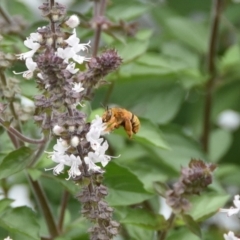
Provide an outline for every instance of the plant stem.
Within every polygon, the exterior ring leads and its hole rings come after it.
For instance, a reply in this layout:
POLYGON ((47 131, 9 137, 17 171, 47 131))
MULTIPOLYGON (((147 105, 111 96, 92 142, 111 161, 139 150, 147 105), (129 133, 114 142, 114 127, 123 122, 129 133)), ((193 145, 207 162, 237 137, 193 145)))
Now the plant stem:
POLYGON ((45 139, 44 138, 40 139, 32 139, 25 136, 18 131, 14 128, 13 127, 9 127, 5 126, 5 124, 4 120, 0 118, 0 124, 12 135, 16 136, 16 137, 24 142, 27 142, 33 144, 40 144, 45 142, 45 139))
POLYGON ((8 24, 12 24, 12 20, 11 19, 1 6, 0 7, 0 13, 1 15, 5 20, 8 24))
POLYGON ((165 240, 167 236, 168 230, 169 230, 171 229, 174 222, 174 220, 176 215, 172 212, 168 220, 166 221, 168 221, 168 225, 167 229, 163 231, 159 234, 159 238, 157 239, 161 240, 165 240))
POLYGON ((94 11, 94 16, 93 20, 96 25, 96 29, 94 39, 93 51, 92 55, 94 58, 97 54, 99 46, 101 33, 102 29, 102 23, 101 23, 104 16, 105 9, 106 7, 106 0, 100 0, 100 5, 98 0, 95 0, 94 11), (100 23, 99 21, 100 19, 100 23))
POLYGON ((69 196, 69 192, 65 190, 63 193, 62 197, 61 206, 60 214, 58 224, 58 228, 61 233, 63 226, 64 219, 65 213, 65 211, 66 209, 69 196))
POLYGON ((49 142, 47 138, 45 138, 44 142, 40 145, 38 149, 32 158, 28 167, 29 167, 29 168, 34 166, 38 159, 41 157, 49 142))
POLYGON ((216 51, 218 36, 218 32, 222 7, 224 0, 213 0, 212 3, 213 3, 212 8, 212 20, 210 34, 209 44, 208 48, 207 65, 207 71, 210 77, 206 85, 206 94, 205 98, 204 115, 203 125, 202 142, 203 150, 208 153, 209 143, 209 139, 211 120, 211 115, 213 98, 213 94, 216 77, 216 72, 215 59, 216 51))
POLYGON ((34 181, 28 174, 29 183, 30 182, 35 194, 36 198, 43 213, 46 223, 47 226, 52 239, 53 239, 59 235, 59 232, 57 226, 55 222, 49 206, 48 203, 47 199, 38 181, 34 181))

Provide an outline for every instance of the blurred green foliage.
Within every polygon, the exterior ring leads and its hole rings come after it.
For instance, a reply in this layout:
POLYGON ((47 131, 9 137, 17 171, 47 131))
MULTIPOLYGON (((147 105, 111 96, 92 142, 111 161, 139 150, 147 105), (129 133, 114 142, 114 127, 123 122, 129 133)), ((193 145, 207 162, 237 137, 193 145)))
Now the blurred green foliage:
MULTIPOLYGON (((214 88, 211 120, 210 147, 209 154, 203 151, 201 145, 206 82, 209 78, 207 70, 207 59, 209 41, 211 0, 116 0, 107 2, 106 17, 114 23, 136 23, 132 27, 132 35, 114 28, 102 32, 100 52, 107 48, 116 48, 123 61, 121 68, 107 77, 109 84, 97 89, 91 107, 93 112, 104 104, 110 106, 120 106, 134 112, 140 119, 142 125, 139 133, 129 140, 124 130, 117 130, 107 137, 111 146, 111 155, 122 155, 112 161, 106 168, 105 183, 109 188, 108 202, 116 207, 115 218, 123 225, 120 240, 157 240, 155 232, 166 227, 166 221, 160 213, 161 206, 157 194, 153 186, 154 182, 171 183, 178 177, 182 166, 186 166, 192 157, 219 164, 213 184, 208 193, 195 197, 190 216, 202 226, 203 239, 223 239, 223 233, 229 231, 216 223, 204 222, 229 200, 227 192, 234 188, 234 193, 239 193, 240 183, 239 175, 240 165, 239 161, 240 151, 240 128, 232 132, 220 128, 217 123, 218 116, 223 110, 230 109, 240 112, 240 56, 239 45, 240 23, 240 4, 233 1, 226 1, 221 17, 217 51, 215 58, 217 69, 217 80, 214 88)), ((36 169, 28 169, 32 177, 40 180, 50 201, 50 203, 57 220, 62 190, 67 188, 72 194, 69 200, 64 226, 64 233, 56 240, 84 240, 89 238, 85 231, 89 225, 79 214, 80 207, 74 196, 74 190, 70 182, 66 183, 64 175, 56 176, 44 172, 44 166, 49 168, 52 164, 44 154, 36 169)), ((40 239, 38 234, 47 235, 45 223, 36 205, 35 213, 25 207, 11 208, 9 199, 0 200, 0 238, 2 239, 9 234, 14 240, 40 239)), ((27 27, 20 34, 1 32, 3 38, 0 43, 1 51, 15 53, 24 52, 23 39, 45 22, 38 16, 33 9, 17 0, 2 0, 0 4, 10 16, 17 14, 27 21, 27 27)), ((19 157, 19 153, 26 158, 30 151, 30 147, 14 151, 7 134, 1 131, 0 160, 0 177, 4 178, 16 173, 8 179, 1 180, 2 188, 9 189, 16 183, 28 184, 23 170, 28 163, 19 157)), ((82 20, 78 30, 79 37, 84 43, 93 38, 95 30, 87 28, 85 23, 92 18, 92 2, 74 0, 68 5, 69 13, 77 13, 82 20)), ((180 219, 176 224, 178 228, 171 230, 168 239, 198 240, 199 234, 193 235, 180 219)), ((34 82, 21 79, 22 95, 32 98, 38 91, 34 82)), ((24 124, 25 135, 36 136, 38 132, 31 121, 24 124)), ((6 72, 9 78, 13 76, 12 70, 19 71, 26 68, 20 61, 6 72)), ((49 147, 50 152, 53 142, 49 147)))

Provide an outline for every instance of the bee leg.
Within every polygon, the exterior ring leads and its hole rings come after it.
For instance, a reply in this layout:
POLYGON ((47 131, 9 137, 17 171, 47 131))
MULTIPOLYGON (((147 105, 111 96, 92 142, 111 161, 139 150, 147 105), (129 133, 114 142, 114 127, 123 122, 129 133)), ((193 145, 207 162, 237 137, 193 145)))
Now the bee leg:
POLYGON ((133 135, 132 129, 132 125, 130 120, 126 120, 125 123, 124 127, 130 139, 131 137, 132 139, 132 133, 133 135))
POLYGON ((107 126, 105 130, 106 131, 112 131, 120 126, 114 121, 116 121, 115 118, 112 118, 107 124, 107 126))

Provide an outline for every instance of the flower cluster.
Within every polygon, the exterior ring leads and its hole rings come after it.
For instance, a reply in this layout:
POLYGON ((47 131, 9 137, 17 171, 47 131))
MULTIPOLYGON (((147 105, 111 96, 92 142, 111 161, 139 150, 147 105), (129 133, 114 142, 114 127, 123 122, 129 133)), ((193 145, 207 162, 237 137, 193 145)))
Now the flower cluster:
MULTIPOLYGON (((70 35, 65 41, 60 33, 55 44, 59 45, 58 46, 54 54, 64 60, 64 63, 67 63, 66 69, 71 73, 74 74, 80 70, 75 67, 75 62, 81 64, 85 61, 89 61, 90 59, 80 54, 81 51, 87 50, 90 45, 90 41, 85 44, 80 44, 80 40, 76 34, 76 28, 79 23, 79 19, 76 15, 72 15, 64 24, 68 26, 73 29, 72 35, 70 35)), ((50 36, 52 35, 49 27, 41 27, 43 28, 38 28, 38 32, 34 33, 31 33, 29 37, 23 42, 25 46, 31 50, 22 54, 17 54, 17 58, 21 60, 25 60, 25 63, 28 70, 23 72, 13 72, 16 74, 23 74, 24 78, 28 79, 32 78, 35 70, 38 70, 38 63, 33 60, 34 55, 36 52, 44 49, 44 45, 47 46, 54 44, 54 36, 50 36)), ((41 72, 38 76, 42 77, 41 72)))
POLYGON ((90 47, 90 42, 82 44, 77 36, 76 28, 80 22, 76 14, 68 18, 64 17, 66 10, 64 6, 54 1, 49 1, 38 8, 42 10, 42 15, 50 21, 48 25, 37 29, 37 33, 31 33, 29 38, 23 42, 30 49, 28 52, 16 55, 20 60, 24 60, 28 70, 17 74, 23 74, 23 77, 29 79, 36 75, 37 88, 41 91, 40 95, 34 96, 35 110, 35 114, 34 119, 47 139, 53 135, 57 138, 57 142, 54 146, 52 152, 48 152, 49 156, 57 165, 49 170, 53 170, 54 175, 60 174, 67 166, 68 170, 68 176, 67 180, 71 179, 76 183, 81 183, 82 187, 78 199, 80 201, 86 217, 95 224, 89 231, 92 236, 91 239, 111 239, 116 235, 119 224, 112 220, 112 215, 113 209, 103 200, 107 194, 107 188, 101 184, 102 175, 104 172, 101 167, 105 167, 112 157, 106 154, 109 144, 103 137, 105 127, 101 117, 97 116, 91 123, 86 122, 87 117, 85 113, 76 107, 82 107, 82 102, 91 100, 94 88, 104 83, 103 77, 120 66, 122 60, 114 49, 107 50, 101 55, 90 58, 84 55, 90 47), (78 66, 84 62, 88 62, 87 66, 83 66, 81 71, 78 66))
MULTIPOLYGON (((106 150, 108 149, 108 145, 107 141, 102 138, 101 139, 101 135, 105 134, 104 129, 105 129, 105 125, 100 117, 96 115, 96 117, 91 123, 90 128, 86 135, 86 139, 90 144, 90 149, 87 154, 83 159, 80 159, 80 156, 76 156, 73 154, 67 154, 68 151, 71 147, 76 148, 80 144, 81 144, 79 139, 76 135, 71 138, 70 145, 66 141, 61 138, 57 140, 57 144, 53 146, 54 152, 48 152, 49 155, 54 162, 59 163, 55 167, 47 170, 52 170, 53 168, 53 173, 56 175, 60 174, 64 169, 65 165, 71 168, 68 172, 69 178, 67 179, 73 178, 73 179, 82 174, 81 167, 82 169, 82 161, 84 160, 88 167, 88 172, 103 172, 101 168, 95 163, 101 163, 102 166, 105 167, 111 159, 112 157, 105 154, 106 150)), ((54 133, 58 135, 62 133, 64 129, 56 125, 53 130, 54 133)))
POLYGON ((212 172, 215 170, 216 166, 215 164, 207 164, 200 160, 192 159, 189 164, 189 166, 181 169, 181 176, 177 182, 173 185, 173 189, 166 192, 166 200, 168 205, 172 208, 175 213, 186 212, 192 206, 187 198, 189 195, 196 194, 200 194, 212 181, 212 172))

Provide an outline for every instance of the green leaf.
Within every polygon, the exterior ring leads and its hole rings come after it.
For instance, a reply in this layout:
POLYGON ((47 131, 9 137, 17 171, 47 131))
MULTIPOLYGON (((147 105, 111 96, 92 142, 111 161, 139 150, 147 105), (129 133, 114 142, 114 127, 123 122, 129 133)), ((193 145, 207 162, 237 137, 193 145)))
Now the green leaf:
POLYGON ((147 50, 149 42, 150 41, 146 40, 144 41, 137 41, 139 42, 133 41, 128 41, 126 45, 117 45, 115 46, 118 51, 118 53, 123 60, 124 64, 128 63, 128 62, 132 61, 143 54, 147 50))
POLYGON ((13 201, 13 200, 5 198, 3 199, 1 199, 0 202, 0 213, 4 210, 9 206, 10 206, 10 205, 13 201))
POLYGON ((229 196, 225 194, 226 195, 219 194, 215 192, 213 193, 204 193, 204 195, 191 197, 192 208, 190 213, 194 220, 197 221, 202 221, 217 213, 219 208, 223 207, 225 205, 229 198, 229 196))
POLYGON ((169 147, 163 138, 163 135, 159 129, 157 125, 154 124, 150 121, 145 119, 141 119, 141 126, 139 131, 134 137, 138 142, 151 144, 160 148, 167 149, 169 149, 169 147))
POLYGON ((192 158, 199 159, 206 159, 206 157, 199 145, 199 143, 184 133, 181 128, 175 125, 167 125, 161 127, 164 137, 168 143, 171 149, 169 150, 165 150, 153 148, 152 149, 160 158, 160 159, 173 168, 177 172, 179 172, 182 166, 187 166, 190 161, 192 158))
POLYGON ((153 185, 154 189, 158 195, 163 196, 161 197, 165 197, 166 195, 166 191, 170 189, 169 188, 166 183, 160 182, 154 182, 153 185))
POLYGON ((226 70, 230 68, 235 66, 238 67, 240 63, 240 49, 238 44, 234 45, 232 45, 232 46, 228 48, 221 60, 220 65, 221 66, 220 70, 226 70))
POLYGON ((196 50, 200 53, 205 53, 207 49, 208 37, 208 33, 207 28, 205 28, 199 23, 186 19, 179 17, 171 17, 165 20, 165 22, 167 30, 169 30, 174 38, 178 39, 192 48, 196 50))
POLYGON ((185 95, 186 95, 185 91, 182 87, 178 86, 174 86, 171 84, 163 84, 161 88, 155 89, 141 97, 135 105, 133 109, 133 112, 139 113, 139 116, 146 118, 150 120, 155 123, 161 124, 165 124, 172 120, 176 115, 180 109, 184 100, 185 95))
POLYGON ((210 140, 209 157, 212 163, 213 162, 218 162, 221 158, 228 150, 231 145, 232 141, 232 134, 229 132, 225 130, 221 129, 217 129, 212 132, 210 136, 210 140))
POLYGON ((26 147, 22 147, 8 154, 3 160, 0 165, 0 179, 5 178, 26 168, 29 163, 29 157, 31 156, 32 152, 32 151, 30 148, 26 147))
POLYGON ((5 228, 10 232, 16 233, 31 239, 34 240, 40 240, 39 233, 39 227, 37 223, 37 218, 34 212, 28 208, 26 207, 18 207, 4 213, 0 215, 0 226, 4 227, 5 228))
POLYGON ((169 237, 168 235, 167 240, 178 240, 176 239, 183 240, 199 240, 200 238, 191 232, 190 233, 189 229, 185 228, 179 228, 174 231, 170 231, 169 233, 169 237))
POLYGON ((159 67, 155 66, 148 66, 137 63, 133 63, 126 65, 124 65, 120 68, 119 75, 123 77, 142 76, 148 77, 153 76, 163 76, 176 73, 176 71, 170 68, 159 67))
POLYGON ((37 169, 27 169, 28 174, 29 174, 34 181, 38 180, 42 175, 42 171, 41 171, 37 169))
POLYGON ((138 226, 148 229, 156 230, 160 230, 166 228, 167 224, 167 223, 163 216, 158 214, 154 214, 147 211, 143 209, 128 209, 128 213, 125 218, 121 220, 121 223, 137 225, 138 226))
POLYGON ((143 187, 142 183, 138 180, 138 178, 127 169, 118 165, 114 162, 110 162, 107 166, 106 168, 105 179, 104 183, 108 186, 109 190, 109 195, 107 196, 107 200, 110 205, 113 206, 129 205, 138 203, 143 201, 152 197, 153 195, 148 193, 143 187))
POLYGON ((119 2, 115 1, 111 8, 109 8, 107 12, 108 16, 114 20, 114 21, 127 20, 127 21, 131 20, 140 16, 148 10, 149 8, 147 4, 141 4, 139 1, 137 4, 132 2, 128 2, 124 4, 124 2, 119 2))
POLYGON ((197 222, 189 215, 183 214, 185 215, 182 215, 183 220, 190 231, 192 232, 201 239, 202 237, 201 230, 197 222))
POLYGON ((7 9, 11 15, 11 16, 16 15, 23 15, 25 19, 32 20, 34 15, 32 11, 28 8, 28 4, 25 4, 19 1, 16 1, 12 2, 14 1, 9 2, 11 1, 6 1, 7 9))
POLYGON ((143 228, 135 225, 129 224, 125 224, 125 226, 127 230, 129 237, 128 239, 135 240, 149 240, 154 239, 155 234, 154 231, 143 228))

